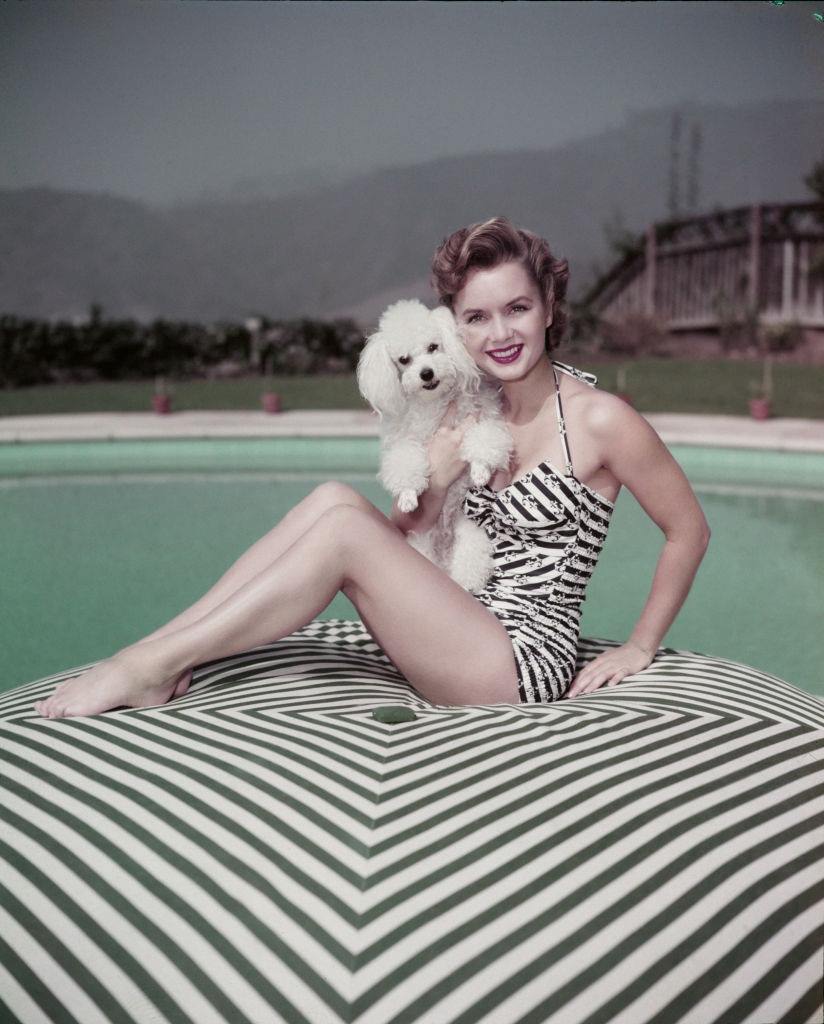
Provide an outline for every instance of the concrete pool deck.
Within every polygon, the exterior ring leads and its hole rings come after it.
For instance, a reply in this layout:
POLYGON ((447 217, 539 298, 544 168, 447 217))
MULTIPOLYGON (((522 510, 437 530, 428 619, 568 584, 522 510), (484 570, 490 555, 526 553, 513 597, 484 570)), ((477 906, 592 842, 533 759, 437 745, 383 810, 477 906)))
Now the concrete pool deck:
MULTIPOLYGON (((96 413, 0 417, 0 443, 142 439, 257 437, 378 437, 379 419, 373 412, 359 410, 296 410, 274 414, 251 411, 187 411, 161 415, 151 412, 129 413, 96 413)), ((776 418, 759 421, 743 416, 666 413, 644 413, 645 417, 667 444, 753 448, 793 451, 824 452, 824 420, 793 418, 776 418)))

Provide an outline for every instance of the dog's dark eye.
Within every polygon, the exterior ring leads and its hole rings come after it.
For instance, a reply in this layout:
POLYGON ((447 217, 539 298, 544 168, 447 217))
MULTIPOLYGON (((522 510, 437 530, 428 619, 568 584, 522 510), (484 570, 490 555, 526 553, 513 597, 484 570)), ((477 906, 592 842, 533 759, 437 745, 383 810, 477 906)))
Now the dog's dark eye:
POLYGON ((398 361, 400 364, 405 366, 409 361, 409 357, 405 356, 401 357, 399 357, 398 361))
POLYGON ((431 343, 429 347, 428 346, 428 351, 431 352, 437 350, 439 347, 437 343, 431 343))

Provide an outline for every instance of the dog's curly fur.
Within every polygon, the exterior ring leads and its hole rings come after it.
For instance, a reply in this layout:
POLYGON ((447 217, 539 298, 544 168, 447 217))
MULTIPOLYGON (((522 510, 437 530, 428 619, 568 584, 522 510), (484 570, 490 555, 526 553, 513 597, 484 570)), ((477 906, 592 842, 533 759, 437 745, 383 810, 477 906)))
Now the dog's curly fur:
POLYGON ((464 474, 449 487, 439 521, 426 534, 407 533, 408 543, 442 568, 465 589, 476 593, 484 587, 494 567, 491 540, 483 529, 463 515, 463 500, 469 486, 486 484, 498 468, 508 467, 514 446, 501 414, 499 386, 480 371, 464 347, 452 312, 443 306, 432 311, 417 300, 401 300, 387 307, 360 355, 357 372, 359 390, 381 419, 381 466, 377 479, 397 499, 400 511, 409 512, 417 508, 418 496, 427 489, 431 472, 427 452, 429 441, 442 423, 450 403, 454 401, 454 424, 473 414, 477 419, 464 433, 460 455, 469 463, 464 474))

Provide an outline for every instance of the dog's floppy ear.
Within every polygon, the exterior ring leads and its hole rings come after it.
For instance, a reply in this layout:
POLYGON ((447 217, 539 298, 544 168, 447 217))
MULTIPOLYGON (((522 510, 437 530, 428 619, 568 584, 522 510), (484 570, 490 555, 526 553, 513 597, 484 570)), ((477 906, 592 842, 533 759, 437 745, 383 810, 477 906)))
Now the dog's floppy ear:
POLYGON ((405 397, 401 387, 398 372, 390 356, 388 337, 379 331, 369 337, 360 355, 357 368, 357 380, 360 393, 378 414, 381 419, 384 414, 397 415, 402 411, 405 401, 405 397))
POLYGON ((457 323, 453 314, 447 307, 441 306, 431 311, 431 316, 437 325, 443 341, 444 350, 455 366, 457 373, 457 388, 469 392, 478 392, 481 380, 481 374, 476 364, 469 354, 459 333, 457 323))

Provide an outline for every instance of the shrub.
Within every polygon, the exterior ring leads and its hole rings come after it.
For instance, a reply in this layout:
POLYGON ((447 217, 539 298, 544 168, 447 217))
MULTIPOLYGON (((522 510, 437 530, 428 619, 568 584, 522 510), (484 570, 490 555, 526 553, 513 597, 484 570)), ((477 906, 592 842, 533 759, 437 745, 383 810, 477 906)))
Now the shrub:
POLYGON ((652 353, 664 344, 667 338, 666 332, 659 318, 641 313, 632 313, 610 321, 602 320, 598 330, 598 347, 605 353, 627 356, 652 353))
POLYGON ((353 319, 340 319, 330 322, 308 319, 274 322, 261 317, 256 347, 248 327, 234 324, 202 325, 158 318, 146 326, 134 320, 103 320, 101 306, 93 304, 88 321, 77 324, 23 319, 12 315, 0 316, 0 387, 23 387, 42 383, 151 378, 156 376, 179 377, 207 377, 218 367, 236 366, 238 373, 261 372, 295 374, 354 371, 364 340, 363 334, 353 319))
POLYGON ((777 353, 795 351, 804 340, 804 333, 801 325, 798 321, 794 320, 765 325, 762 328, 765 350, 770 353, 777 353))

